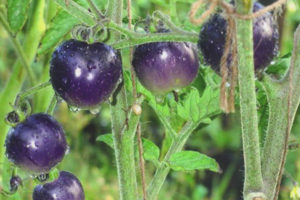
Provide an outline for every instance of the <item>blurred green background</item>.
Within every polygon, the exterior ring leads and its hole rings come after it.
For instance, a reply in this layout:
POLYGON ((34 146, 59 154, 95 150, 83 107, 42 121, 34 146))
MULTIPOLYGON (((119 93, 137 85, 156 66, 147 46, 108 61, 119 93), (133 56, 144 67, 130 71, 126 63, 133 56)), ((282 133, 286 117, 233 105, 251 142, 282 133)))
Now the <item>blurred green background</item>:
MULTIPOLYGON (((210 125, 196 130, 186 144, 185 149, 196 150, 215 158, 221 166, 223 173, 217 174, 206 171, 197 171, 185 173, 171 171, 160 193, 159 199, 165 200, 242 200, 243 166, 239 115, 237 114, 222 115, 214 119, 210 125)), ((108 104, 102 105, 99 114, 93 115, 86 111, 70 112, 66 104, 61 102, 55 112, 55 117, 64 126, 70 147, 70 151, 58 168, 74 173, 82 182, 87 200, 118 200, 118 192, 117 177, 113 150, 105 144, 96 141, 97 136, 111 132, 110 127, 110 113, 108 104)), ((198 32, 201 27, 192 25, 188 19, 188 13, 193 0, 132 0, 133 20, 138 21, 150 14, 155 10, 160 10, 169 15, 174 23, 186 30, 198 32)), ((300 21, 300 0, 288 0, 287 4, 277 19, 280 25, 281 36, 280 41, 281 57, 292 51, 293 32, 300 21)), ((299 192, 299 198, 293 199, 300 199, 300 189, 297 193, 297 186, 300 182, 300 150, 294 150, 289 152, 280 195, 281 200, 292 199, 291 194, 297 196, 299 192)), ((163 153, 167 150, 164 148, 168 145, 168 138, 165 134, 164 129, 153 111, 147 104, 143 104, 142 125, 142 135, 151 140, 161 148, 163 153)), ((17 56, 5 30, 0 25, 0 92, 2 92, 11 74, 17 56)), ((47 51, 36 56, 33 66, 35 73, 47 80, 48 76, 49 60, 53 47, 47 51)), ((49 28, 52 20, 60 9, 53 1, 47 0, 46 27, 49 28)), ((300 112, 299 110, 293 128, 290 143, 300 143, 300 112)), ((30 200, 33 184, 31 180, 26 180, 19 193, 21 199, 30 200)), ((34 97, 38 103, 35 111, 43 111, 43 94, 52 92, 51 88, 40 93, 34 97)), ((152 163, 146 162, 146 179, 148 183, 155 169, 152 163)), ((129 68, 128 50, 123 50, 124 68, 129 68)), ((106 6, 106 0, 97 0, 98 7, 104 10, 106 6)), ((18 34, 18 39, 22 40, 26 31, 26 23, 23 32, 18 34)), ((261 0, 265 6, 274 0, 261 0)), ((5 0, 0 0, 2 6, 6 5, 5 0)), ((86 5, 85 0, 80 0, 81 5, 86 5)), ((28 88, 29 83, 25 82, 24 88, 28 88)), ((258 110, 264 110, 264 103, 258 110)), ((124 23, 127 20, 124 11, 124 23)), ((15 199, 14 195, 6 199, 15 199)), ((265 102, 263 95, 260 102, 265 102)), ((262 139, 264 128, 261 128, 262 139)), ((68 33, 65 38, 71 37, 68 33)), ((261 119, 267 117, 262 115, 261 119)))

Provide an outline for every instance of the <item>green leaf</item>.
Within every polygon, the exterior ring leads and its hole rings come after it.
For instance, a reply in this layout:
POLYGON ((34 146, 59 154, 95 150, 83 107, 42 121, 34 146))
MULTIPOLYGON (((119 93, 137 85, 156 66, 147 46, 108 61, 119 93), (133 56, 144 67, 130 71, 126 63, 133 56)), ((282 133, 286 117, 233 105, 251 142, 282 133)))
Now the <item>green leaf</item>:
POLYGON ((79 20, 78 20, 64 10, 60 10, 54 18, 46 32, 42 40, 40 49, 39 49, 38 53, 41 54, 46 52, 56 45, 62 40, 65 35, 69 33, 74 26, 79 23, 79 20))
POLYGON ((155 144, 151 141, 147 139, 144 138, 142 139, 143 143, 143 147, 144 153, 143 155, 145 160, 152 161, 156 163, 158 161, 160 153, 160 150, 156 144, 155 144))
POLYGON ((186 120, 191 120, 195 122, 199 121, 200 120, 204 123, 210 123, 210 118, 202 119, 205 115, 210 114, 208 115, 216 114, 220 112, 221 112, 219 105, 219 91, 216 87, 214 90, 211 86, 207 86, 204 91, 202 96, 200 97, 199 93, 197 89, 193 87, 191 87, 191 89, 186 95, 182 101, 177 104, 177 111, 179 116, 186 120))
POLYGON ((173 170, 179 171, 184 170, 184 171, 193 170, 201 170, 206 169, 210 170, 214 172, 220 172, 220 168, 218 164, 214 159, 207 156, 198 152, 192 151, 181 151, 183 152, 179 152, 172 155, 168 162, 170 166, 173 170))
MULTIPOLYGON (((155 163, 157 163, 159 158, 160 153, 160 149, 151 141, 147 139, 143 138, 142 140, 143 144, 143 151, 144 151, 143 155, 145 160, 151 161, 155 163)), ((103 134, 105 135, 101 135, 96 138, 96 141, 103 142, 112 148, 114 148, 113 139, 113 135, 111 134, 103 134)))
POLYGON ((113 138, 112 134, 103 134, 105 135, 101 135, 96 138, 96 142, 97 141, 103 142, 112 148, 114 148, 113 138))
POLYGON ((219 102, 220 96, 220 92, 219 88, 217 89, 210 86, 207 86, 203 94, 200 99, 199 103, 200 109, 200 118, 202 118, 206 115, 215 115, 222 112, 220 108, 219 102))
POLYGON ((284 77, 288 69, 290 64, 291 55, 290 53, 278 58, 271 63, 267 68, 266 73, 270 74, 278 79, 280 79, 284 77))
POLYGON ((7 3, 7 12, 8 22, 12 31, 15 33, 19 31, 24 25, 26 21, 27 17, 27 10, 31 0, 8 0, 7 3))
POLYGON ((177 105, 178 113, 178 115, 187 120, 191 119, 195 122, 199 121, 200 117, 200 114, 199 114, 201 107, 200 102, 200 98, 199 93, 197 89, 192 87, 190 91, 186 96, 182 102, 177 105))

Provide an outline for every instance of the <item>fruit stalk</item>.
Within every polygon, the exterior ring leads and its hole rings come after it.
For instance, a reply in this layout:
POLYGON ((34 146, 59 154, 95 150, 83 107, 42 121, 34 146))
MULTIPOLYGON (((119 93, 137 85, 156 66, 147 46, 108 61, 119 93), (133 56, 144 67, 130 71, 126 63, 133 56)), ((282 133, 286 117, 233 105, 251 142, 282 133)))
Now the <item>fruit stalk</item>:
POLYGON ((14 105, 17 106, 18 106, 20 102, 22 102, 23 99, 39 91, 40 90, 45 88, 51 85, 51 83, 52 82, 48 81, 44 83, 42 83, 40 84, 31 88, 30 88, 27 90, 21 92, 17 95, 14 105))
POLYGON ((50 103, 47 109, 46 113, 50 115, 53 115, 54 110, 57 104, 57 98, 55 93, 51 99, 50 103))
POLYGON ((285 78, 279 81, 274 80, 267 76, 264 79, 264 86, 267 94, 269 105, 269 121, 262 157, 262 169, 263 177, 267 199, 277 199, 277 194, 279 188, 282 170, 286 158, 288 137, 292 128, 288 125, 292 124, 298 107, 300 102, 300 87, 296 87, 300 85, 300 27, 299 25, 295 33, 293 54, 289 71, 285 77, 285 78), (289 95, 291 99, 290 109, 287 109, 289 95), (292 93, 289 94, 290 88, 291 83, 292 93), (287 112, 290 111, 290 114, 287 112))
MULTIPOLYGON (((244 20, 236 19, 237 40, 238 62, 238 74, 240 97, 240 107, 242 131, 243 148, 245 172, 244 189, 244 199, 251 200, 255 197, 259 198, 263 197, 262 191, 263 185, 261 169, 260 149, 259 140, 256 100, 254 70, 253 47, 253 29, 252 20, 244 20)), ((249 14, 252 10, 253 0, 236 0, 237 10, 238 14, 249 14)))

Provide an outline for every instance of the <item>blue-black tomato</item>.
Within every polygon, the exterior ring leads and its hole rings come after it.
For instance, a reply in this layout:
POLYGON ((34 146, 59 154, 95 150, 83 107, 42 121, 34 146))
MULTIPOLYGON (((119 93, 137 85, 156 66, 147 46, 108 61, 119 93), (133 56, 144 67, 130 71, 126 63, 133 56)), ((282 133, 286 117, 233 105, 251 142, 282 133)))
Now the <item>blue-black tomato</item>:
POLYGON ((198 73, 199 65, 199 61, 196 48, 194 48, 191 44, 183 42, 157 42, 155 43, 149 43, 137 46, 134 51, 132 63, 135 71, 136 75, 143 86, 152 92, 156 94, 164 94, 170 91, 182 88, 192 83, 192 82, 196 77, 198 73))
MULTIPOLYGON (((279 36, 278 31, 278 27, 271 14, 266 12, 265 14, 253 20, 253 38, 254 60, 254 65, 256 70, 265 68, 272 60, 278 53, 278 42, 279 36)), ((227 23, 223 16, 219 14, 215 14, 205 23, 203 25, 201 29, 198 43, 198 47, 201 51, 203 55, 205 63, 212 67, 215 71, 220 72, 220 64, 221 58, 223 54, 225 43, 226 35, 227 23)), ((253 13, 263 8, 261 4, 255 1, 253 8, 253 13)))
POLYGON ((46 173, 52 168, 60 162, 63 158, 68 148, 63 128, 60 125, 52 116, 42 113, 37 113, 39 114, 34 114, 28 117, 22 122, 15 126, 10 129, 7 135, 5 143, 6 150, 6 154, 9 160, 19 167, 29 172, 37 174, 46 173))
POLYGON ((121 57, 118 51, 107 45, 102 43, 97 43, 89 44, 85 42, 74 40, 68 40, 58 46, 52 55, 50 70, 50 76, 52 85, 57 94, 63 98, 69 105, 83 109, 91 109, 96 107, 104 101, 108 99, 116 87, 122 72, 122 64, 121 57))
POLYGON ((58 178, 52 182, 46 183, 42 185, 37 185, 34 190, 33 193, 33 200, 84 200, 85 198, 84 191, 82 186, 80 182, 74 175, 70 173, 65 171, 61 171, 58 178))

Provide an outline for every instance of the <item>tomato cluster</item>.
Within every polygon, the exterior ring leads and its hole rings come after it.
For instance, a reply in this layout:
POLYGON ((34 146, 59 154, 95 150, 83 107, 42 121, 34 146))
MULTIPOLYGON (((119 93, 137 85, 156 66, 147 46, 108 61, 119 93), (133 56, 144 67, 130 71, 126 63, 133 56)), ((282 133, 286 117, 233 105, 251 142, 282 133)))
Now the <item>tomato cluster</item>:
MULTIPOLYGON (((254 60, 254 65, 256 70, 262 69, 269 65, 273 58, 277 55, 278 51, 278 37, 279 39, 278 29, 277 25, 270 13, 266 13, 261 16, 253 20, 253 38, 254 60)), ((227 22, 224 17, 220 14, 215 14, 205 23, 203 25, 200 34, 198 44, 199 49, 200 49, 206 63, 212 67, 216 72, 220 73, 220 63, 223 52, 225 47, 225 43, 227 28, 227 22)), ((253 6, 253 13, 263 8, 262 4, 255 2, 253 6)), ((229 62, 231 62, 231 55, 229 55, 229 62)))
MULTIPOLYGON (((122 61, 120 52, 105 44, 97 42, 92 44, 72 39, 64 42, 56 48, 52 56, 50 70, 50 75, 52 86, 56 93, 71 106, 83 109, 94 109, 109 98, 122 80, 122 61)), ((162 95, 174 90, 183 88, 191 84, 198 74, 199 64, 198 52, 193 44, 182 42, 155 42, 136 46, 133 53, 132 65, 141 84, 152 93, 162 95)), ((31 115, 10 129, 6 139, 6 154, 9 160, 17 166, 34 174, 46 174, 62 160, 68 149, 64 131, 58 122, 48 114, 40 113, 31 115)), ((206 63, 219 73, 220 60, 224 50, 227 22, 220 14, 214 14, 202 27, 200 34, 198 45, 206 63)), ((267 13, 253 21, 254 61, 256 69, 261 69, 268 65, 277 53, 278 49, 278 30, 270 14, 267 13)), ((72 173, 61 171, 57 180, 35 187, 33 194, 33 200, 49 199, 68 200, 84 200, 84 194, 82 186, 78 179, 72 173)), ((18 177, 11 180, 12 188, 17 188, 21 183, 18 177)), ((263 7, 256 2, 252 11, 257 11, 263 7)))

